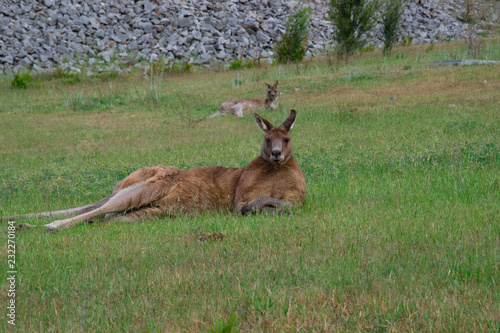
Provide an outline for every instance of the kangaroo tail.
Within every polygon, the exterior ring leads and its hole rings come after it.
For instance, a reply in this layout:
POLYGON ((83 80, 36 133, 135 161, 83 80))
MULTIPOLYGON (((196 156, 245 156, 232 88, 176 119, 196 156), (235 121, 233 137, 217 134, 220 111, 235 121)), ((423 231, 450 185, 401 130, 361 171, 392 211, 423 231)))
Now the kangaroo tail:
POLYGON ((63 210, 46 212, 29 214, 22 215, 8 216, 4 216, 0 217, 0 222, 17 220, 31 218, 51 218, 63 216, 75 216, 98 208, 102 206, 110 200, 111 196, 109 196, 95 203, 89 205, 63 210))

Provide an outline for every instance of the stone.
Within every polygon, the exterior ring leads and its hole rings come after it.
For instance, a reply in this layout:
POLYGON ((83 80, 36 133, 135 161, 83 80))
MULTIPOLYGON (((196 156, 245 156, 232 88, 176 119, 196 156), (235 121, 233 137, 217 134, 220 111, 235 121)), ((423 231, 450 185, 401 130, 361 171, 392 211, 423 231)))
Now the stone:
POLYGON ((228 19, 224 19, 220 20, 217 20, 214 25, 213 25, 215 29, 220 30, 224 29, 224 28, 226 25, 228 21, 226 20, 228 19))
POLYGON ((181 28, 190 27, 193 23, 191 18, 187 17, 182 17, 178 22, 178 26, 181 28))
MULTIPOLYGON (((77 53, 81 58, 102 56, 105 63, 101 69, 111 68, 112 64, 108 64, 114 52, 129 53, 133 59, 149 59, 153 53, 171 59, 196 58, 199 64, 207 65, 212 61, 227 61, 237 59, 240 55, 271 60, 274 43, 285 30, 286 19, 298 3, 292 0, 233 0, 229 1, 215 0, 170 0, 160 1, 138 0, 89 1, 77 0, 24 0, 22 6, 15 1, 0 1, 0 71, 11 70, 20 64, 41 66, 39 62, 48 68, 62 65, 57 63, 63 58, 71 58, 77 53)), ((456 19, 457 3, 451 0, 436 1, 428 0, 420 5, 413 1, 408 2, 402 16, 402 34, 405 38, 414 37, 413 43, 433 43, 451 38, 463 38, 470 26, 456 19)), ((310 57, 331 47, 331 37, 334 31, 331 22, 326 19, 328 11, 327 1, 317 0, 305 2, 313 11, 306 53, 310 57)), ((368 34, 372 45, 382 46, 381 23, 368 34)), ((488 22, 498 21, 499 7, 483 7, 491 13, 488 22)), ((78 66, 84 66, 87 62, 83 62, 78 66)))
POLYGON ((268 43, 271 38, 266 34, 260 31, 257 31, 256 36, 257 40, 263 43, 268 43))
POLYGON ((2 63, 6 63, 11 65, 14 64, 14 60, 13 56, 9 55, 7 56, 6 56, 1 59, 0 59, 2 63))
POLYGON ((234 49, 238 47, 238 43, 234 42, 231 42, 227 44, 226 47, 226 48, 230 49, 234 49))
POLYGON ((195 50, 197 54, 203 54, 207 52, 203 44, 201 43, 199 44, 198 44, 195 50))
POLYGON ((273 56, 273 52, 271 51, 262 51, 261 53, 261 57, 264 58, 268 58, 273 56))
POLYGON ((45 69, 41 67, 36 64, 34 64, 32 68, 33 71, 38 74, 42 74, 46 71, 45 69))
POLYGON ((212 58, 212 56, 206 53, 205 53, 195 59, 194 62, 196 64, 205 64, 209 62, 212 58))
POLYGON ((197 40, 201 40, 202 38, 202 33, 199 31, 194 31, 193 34, 193 38, 197 40))
POLYGON ((67 10, 68 15, 73 19, 77 19, 78 17, 78 12, 75 6, 70 5, 67 10))
POLYGON ((88 25, 90 23, 90 19, 86 16, 83 15, 79 17, 78 21, 80 25, 88 25))
POLYGON ((114 35, 114 34, 110 36, 111 39, 118 43, 124 42, 123 41, 124 39, 120 36, 114 35))
POLYGON ((142 21, 138 24, 138 28, 146 33, 152 33, 153 31, 152 24, 149 22, 142 22, 142 21))
POLYGON ((216 57, 219 59, 224 59, 227 55, 227 53, 223 50, 217 54, 216 57))
POLYGON ((44 63, 48 61, 49 57, 46 53, 40 52, 39 51, 40 60, 43 64, 44 63))
POLYGON ((101 51, 100 55, 106 63, 110 63, 111 61, 111 57, 113 56, 114 52, 113 50, 110 50, 102 52, 101 51))

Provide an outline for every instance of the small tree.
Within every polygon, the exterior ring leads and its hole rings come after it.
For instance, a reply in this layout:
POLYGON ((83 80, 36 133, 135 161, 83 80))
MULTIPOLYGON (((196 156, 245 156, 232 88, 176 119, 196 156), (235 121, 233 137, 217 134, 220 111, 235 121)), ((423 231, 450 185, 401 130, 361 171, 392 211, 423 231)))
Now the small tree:
POLYGON ((474 18, 472 14, 473 10, 473 0, 465 0, 464 3, 464 9, 463 11, 457 18, 461 21, 465 23, 474 23, 474 18))
POLYGON ((388 0, 386 9, 382 17, 382 21, 383 29, 382 31, 384 39, 384 46, 383 51, 384 55, 390 54, 391 51, 398 38, 399 33, 400 21, 406 4, 406 0, 388 0))
POLYGON ((296 11, 289 17, 286 23, 286 31, 281 36, 280 40, 275 45, 276 58, 278 63, 285 63, 291 61, 301 61, 306 51, 306 46, 308 35, 309 20, 312 12, 311 9, 305 7, 296 11))
POLYGON ((332 22, 335 28, 334 39, 338 44, 338 57, 344 57, 346 63, 349 63, 349 57, 366 44, 366 33, 370 31, 375 25, 375 14, 380 6, 379 0, 330 0, 329 18, 332 22))

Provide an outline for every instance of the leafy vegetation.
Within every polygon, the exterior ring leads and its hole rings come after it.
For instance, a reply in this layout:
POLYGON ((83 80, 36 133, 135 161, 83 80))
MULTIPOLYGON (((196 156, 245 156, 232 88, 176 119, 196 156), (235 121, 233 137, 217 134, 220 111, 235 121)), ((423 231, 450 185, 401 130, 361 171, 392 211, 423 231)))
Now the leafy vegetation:
POLYGON ((410 46, 412 43, 413 39, 414 38, 410 36, 407 40, 405 36, 402 36, 402 38, 401 45, 404 46, 410 46))
POLYGON ((309 31, 308 33, 309 20, 312 13, 311 8, 303 7, 291 14, 286 23, 286 30, 275 44, 276 59, 278 63, 284 63, 300 61, 302 60, 306 52, 306 47, 309 31))
POLYGON ((15 73, 12 80, 11 85, 12 88, 25 89, 33 82, 33 78, 30 73, 29 71, 20 71, 16 73, 15 73))
MULTIPOLYGON (((387 57, 377 50, 353 56, 349 64, 331 68, 325 58, 297 64, 246 68, 239 71, 198 71, 164 77, 160 103, 154 103, 140 71, 127 76, 83 78, 69 85, 64 77, 48 80, 27 89, 11 89, 11 77, 0 77, 0 216, 60 209, 87 204, 108 196, 116 182, 138 168, 161 164, 187 168, 206 165, 242 167, 259 154, 263 137, 252 118, 225 117, 192 124, 188 119, 201 119, 213 113, 226 98, 261 98, 264 82, 280 81, 280 109, 261 112, 262 116, 277 124, 294 108, 299 112, 292 133, 293 150, 307 181, 307 201, 290 216, 242 216, 235 212, 208 213, 195 216, 181 216, 130 224, 92 223, 51 234, 38 230, 16 232, 17 296, 17 331, 42 331, 256 331, 498 331, 500 251, 500 115, 498 111, 500 72, 492 66, 429 67, 434 60, 461 59, 468 52, 466 42, 437 44, 427 52, 425 46, 400 47, 387 57), (242 84, 233 84, 237 76, 242 84)), ((500 38, 486 40, 480 57, 500 61, 500 38)), ((0 273, 2 299, 7 300, 7 268, 0 273)), ((24 222, 41 225, 48 221, 28 219, 24 222)), ((2 320, 0 326, 5 332, 9 325, 2 320)))
POLYGON ((241 57, 237 59, 230 64, 229 69, 231 70, 235 70, 244 68, 248 68, 259 67, 261 64, 260 58, 258 59, 250 60, 252 59, 245 59, 245 60, 241 57))
POLYGON ((163 89, 164 75, 169 69, 168 65, 168 61, 160 58, 150 63, 149 68, 144 68, 144 78, 148 85, 151 96, 152 102, 159 103, 163 89))
POLYGON ((475 23, 476 20, 472 14, 474 5, 474 1, 472 0, 464 0, 463 5, 464 6, 463 10, 461 14, 457 16, 458 19, 465 23, 469 23, 470 24, 475 23))
POLYGON ((380 1, 376 0, 330 0, 329 18, 332 22, 335 29, 333 38, 337 43, 337 54, 339 58, 343 58, 346 64, 349 64, 349 59, 354 53, 365 45, 367 40, 366 33, 370 31, 374 26, 376 22, 375 14, 380 7, 380 1))
POLYGON ((383 51, 384 55, 389 54, 394 46, 398 39, 401 18, 405 8, 406 0, 390 0, 386 2, 386 6, 385 10, 382 15, 382 23, 383 27, 382 32, 384 40, 384 44, 383 51))

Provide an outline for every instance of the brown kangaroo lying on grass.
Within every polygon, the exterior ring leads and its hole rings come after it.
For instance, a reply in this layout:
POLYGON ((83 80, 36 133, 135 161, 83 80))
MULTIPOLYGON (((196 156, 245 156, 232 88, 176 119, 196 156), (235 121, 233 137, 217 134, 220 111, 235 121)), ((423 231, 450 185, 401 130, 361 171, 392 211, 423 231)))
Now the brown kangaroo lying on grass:
POLYGON ((229 99, 223 103, 217 111, 208 118, 224 115, 222 116, 231 114, 241 118, 246 113, 260 109, 267 109, 276 110, 279 104, 278 97, 278 79, 273 86, 265 83, 268 88, 267 94, 267 98, 264 100, 260 100, 254 99, 250 100, 246 99, 240 100, 229 99))
POLYGON ((44 225, 47 231, 63 228, 67 228, 81 222, 103 217, 104 220, 116 220, 130 222, 173 215, 218 210, 237 209, 243 214, 263 212, 282 213, 293 206, 302 203, 305 198, 305 181, 301 170, 293 155, 289 132, 295 122, 296 111, 292 109, 290 115, 279 127, 275 127, 267 120, 254 113, 255 119, 260 129, 266 133, 260 156, 256 158, 245 168, 227 168, 216 166, 199 167, 183 170, 170 166, 157 166, 138 169, 123 180, 117 183, 111 195, 94 204, 66 210, 8 217, 2 217, 1 220, 11 220, 30 217, 44 217, 75 216, 44 225))

